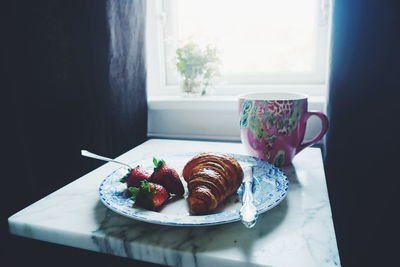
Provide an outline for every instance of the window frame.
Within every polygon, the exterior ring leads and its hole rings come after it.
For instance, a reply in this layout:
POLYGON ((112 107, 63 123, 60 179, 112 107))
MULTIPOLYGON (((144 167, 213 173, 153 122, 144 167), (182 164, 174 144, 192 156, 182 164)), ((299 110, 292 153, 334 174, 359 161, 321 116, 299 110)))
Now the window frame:
MULTIPOLYGON (((317 31, 317 57, 323 59, 317 61, 316 72, 311 74, 297 75, 279 75, 281 79, 286 81, 283 83, 275 77, 279 76, 275 74, 268 77, 264 77, 264 83, 254 84, 255 83, 241 84, 217 85, 213 92, 214 95, 236 95, 250 91, 257 92, 286 90, 302 92, 311 96, 322 96, 326 95, 326 86, 328 79, 328 55, 330 40, 330 0, 319 0, 319 13, 317 31)), ((164 29, 167 25, 167 8, 172 15, 174 10, 174 0, 162 1, 164 0, 151 0, 147 2, 146 52, 147 60, 147 88, 149 96, 177 96, 181 95, 181 90, 179 85, 167 85, 165 54, 164 29)))

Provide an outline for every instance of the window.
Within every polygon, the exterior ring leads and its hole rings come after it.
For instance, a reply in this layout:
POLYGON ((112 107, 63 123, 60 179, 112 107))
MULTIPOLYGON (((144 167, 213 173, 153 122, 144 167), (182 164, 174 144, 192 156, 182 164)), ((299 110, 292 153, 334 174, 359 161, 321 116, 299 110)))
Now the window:
POLYGON ((150 77, 148 86, 150 90, 156 90, 163 95, 169 92, 178 92, 179 84, 179 76, 175 69, 175 52, 178 47, 190 41, 203 46, 210 44, 217 48, 221 62, 221 75, 216 84, 215 93, 230 94, 243 93, 249 90, 283 87, 291 88, 295 87, 314 95, 321 95, 326 82, 329 14, 328 10, 329 0, 173 0, 161 0, 148 3, 148 52, 148 68, 150 77))

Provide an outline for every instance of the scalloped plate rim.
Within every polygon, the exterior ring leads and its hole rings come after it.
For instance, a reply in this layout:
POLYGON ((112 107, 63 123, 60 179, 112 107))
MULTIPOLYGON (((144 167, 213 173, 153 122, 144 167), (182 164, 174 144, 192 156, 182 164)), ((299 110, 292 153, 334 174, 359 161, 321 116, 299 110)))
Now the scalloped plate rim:
MULTIPOLYGON (((206 226, 217 225, 240 221, 240 217, 238 213, 236 217, 226 219, 203 221, 199 223, 199 219, 215 215, 217 216, 225 213, 223 212, 209 215, 191 216, 185 216, 196 218, 196 220, 189 222, 176 222, 156 219, 151 217, 160 217, 160 212, 151 211, 132 207, 128 208, 133 211, 140 211, 140 213, 131 213, 124 212, 124 207, 117 208, 110 204, 104 196, 103 189, 103 184, 119 171, 125 169, 124 167, 120 167, 108 175, 102 181, 98 189, 99 197, 102 203, 109 209, 116 213, 128 218, 144 222, 161 225, 172 226, 206 226), (137 216, 142 214, 143 212, 145 216, 137 216)), ((260 209, 257 210, 258 215, 262 214, 278 205, 284 198, 285 200, 289 187, 289 182, 287 176, 282 170, 263 160, 248 155, 232 153, 225 153, 233 156, 242 164, 241 158, 251 159, 267 166, 271 169, 277 170, 280 176, 285 183, 282 189, 283 193, 270 204, 268 205, 262 205, 260 209)), ((199 152, 186 152, 188 153, 168 154, 163 158, 180 157, 185 156, 192 157, 199 152)), ((135 161, 131 164, 140 162, 149 157, 145 157, 135 161)), ((254 186, 259 186, 255 180, 254 186)), ((163 217, 171 217, 165 214, 164 213, 163 217)), ((256 206, 260 208, 260 205, 256 206)))

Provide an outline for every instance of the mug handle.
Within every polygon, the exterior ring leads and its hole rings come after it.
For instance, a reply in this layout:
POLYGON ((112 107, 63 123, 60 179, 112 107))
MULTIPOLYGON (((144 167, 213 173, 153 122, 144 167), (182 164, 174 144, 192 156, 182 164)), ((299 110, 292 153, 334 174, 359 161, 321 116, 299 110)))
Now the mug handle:
POLYGON ((322 125, 322 128, 319 134, 310 140, 304 143, 300 143, 297 147, 296 151, 296 155, 298 153, 305 148, 314 144, 318 141, 324 136, 328 129, 328 119, 326 115, 321 112, 306 112, 304 116, 302 118, 302 123, 306 128, 306 124, 309 118, 314 115, 318 117, 321 121, 322 125))

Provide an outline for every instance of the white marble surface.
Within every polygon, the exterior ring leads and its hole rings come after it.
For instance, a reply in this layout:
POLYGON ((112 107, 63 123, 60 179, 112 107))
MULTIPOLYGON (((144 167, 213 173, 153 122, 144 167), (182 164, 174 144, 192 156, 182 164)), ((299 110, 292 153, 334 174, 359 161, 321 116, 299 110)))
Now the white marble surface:
MULTIPOLYGON (((216 226, 200 227, 179 227, 155 225, 137 221, 119 215, 106 208, 99 200, 97 191, 100 183, 105 177, 120 166, 113 163, 108 163, 82 177, 15 214, 9 218, 10 230, 13 234, 60 244, 171 266, 232 266, 340 266, 340 262, 338 252, 327 191, 320 149, 309 147, 296 156, 292 166, 284 168, 290 182, 290 189, 286 199, 276 207, 260 216, 257 225, 251 229, 247 229, 239 222, 216 226)), ((221 151, 242 154, 246 154, 240 143, 201 142, 152 139, 119 157, 120 161, 133 162, 141 158, 160 154, 199 151, 221 151)))

